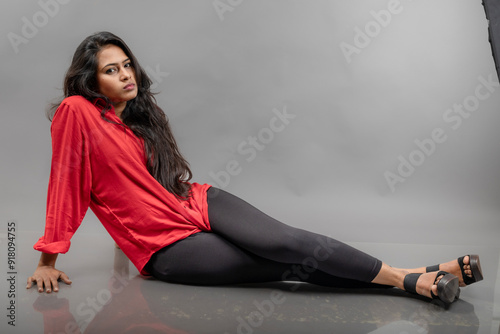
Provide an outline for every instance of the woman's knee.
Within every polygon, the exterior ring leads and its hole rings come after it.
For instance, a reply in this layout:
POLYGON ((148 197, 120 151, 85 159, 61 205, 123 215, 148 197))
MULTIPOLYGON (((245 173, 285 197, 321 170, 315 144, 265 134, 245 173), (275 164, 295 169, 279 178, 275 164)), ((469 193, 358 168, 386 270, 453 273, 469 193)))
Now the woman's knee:
POLYGON ((308 257, 312 255, 316 242, 314 234, 295 228, 290 227, 290 228, 285 229, 275 238, 269 243, 269 252, 278 257, 280 261, 291 263, 300 263, 308 257))

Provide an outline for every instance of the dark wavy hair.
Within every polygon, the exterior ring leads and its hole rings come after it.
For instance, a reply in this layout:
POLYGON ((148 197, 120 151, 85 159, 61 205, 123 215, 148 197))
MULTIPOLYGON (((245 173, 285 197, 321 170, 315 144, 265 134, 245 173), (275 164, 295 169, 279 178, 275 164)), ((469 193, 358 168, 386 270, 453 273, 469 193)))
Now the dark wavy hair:
MULTIPOLYGON (((192 175, 189 165, 180 152, 170 127, 168 119, 163 111, 157 104, 153 94, 150 90, 152 82, 131 51, 124 41, 110 32, 98 32, 89 36, 77 47, 70 66, 66 73, 64 80, 64 98, 75 95, 81 95, 92 103, 97 99, 104 101, 104 107, 101 113, 101 117, 111 123, 116 123, 106 118, 105 113, 111 109, 112 104, 109 98, 99 93, 97 81, 97 68, 98 62, 97 55, 102 48, 108 45, 114 45, 120 47, 130 60, 135 72, 138 91, 137 97, 129 101, 121 115, 122 120, 136 135, 144 140, 147 168, 151 175, 167 190, 183 200, 190 196, 190 186, 189 181, 192 175)), ((61 101, 52 105, 46 113, 50 121, 61 101)))

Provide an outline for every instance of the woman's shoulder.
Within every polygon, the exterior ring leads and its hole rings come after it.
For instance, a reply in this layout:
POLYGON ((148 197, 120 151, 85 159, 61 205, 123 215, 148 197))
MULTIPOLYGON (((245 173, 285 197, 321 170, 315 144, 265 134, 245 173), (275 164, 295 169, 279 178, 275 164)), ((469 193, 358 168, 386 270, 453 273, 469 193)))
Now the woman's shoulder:
POLYGON ((64 98, 59 105, 54 115, 54 119, 60 114, 70 114, 77 117, 82 118, 93 115, 96 108, 94 104, 82 96, 75 95, 68 97, 64 98))
POLYGON ((77 107, 86 107, 94 105, 88 100, 84 97, 79 95, 74 95, 64 98, 60 104, 60 107, 64 105, 64 106, 77 107))

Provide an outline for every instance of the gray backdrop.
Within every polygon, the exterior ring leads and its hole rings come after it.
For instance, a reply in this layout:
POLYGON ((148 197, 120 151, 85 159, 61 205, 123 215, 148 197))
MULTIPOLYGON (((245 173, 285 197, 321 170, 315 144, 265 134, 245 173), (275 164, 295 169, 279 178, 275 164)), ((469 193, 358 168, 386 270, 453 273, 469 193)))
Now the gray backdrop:
MULTIPOLYGON (((500 200, 500 131, 500 91, 487 34, 487 22, 480 0, 359 0, 355 1, 229 0, 109 1, 57 0, 26 1, 5 0, 0 3, 1 56, 0 101, 1 170, 0 221, 17 220, 19 230, 43 232, 46 194, 50 163, 50 124, 43 114, 47 103, 61 94, 62 80, 76 46, 89 34, 105 29, 124 38, 154 81, 158 101, 171 120, 179 145, 192 167, 195 182, 214 184, 246 199, 268 213, 292 225, 324 233, 349 242, 463 245, 465 252, 469 246, 494 243, 499 236, 500 200)), ((89 210, 79 233, 106 233, 89 210)))

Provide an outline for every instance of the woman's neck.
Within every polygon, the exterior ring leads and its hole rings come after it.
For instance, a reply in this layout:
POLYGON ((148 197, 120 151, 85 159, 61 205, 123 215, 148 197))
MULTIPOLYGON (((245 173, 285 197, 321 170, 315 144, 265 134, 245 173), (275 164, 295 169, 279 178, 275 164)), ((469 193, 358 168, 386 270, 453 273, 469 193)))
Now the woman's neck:
POLYGON ((127 102, 125 101, 117 103, 113 103, 114 109, 115 114, 121 119, 121 115, 126 106, 127 102))

